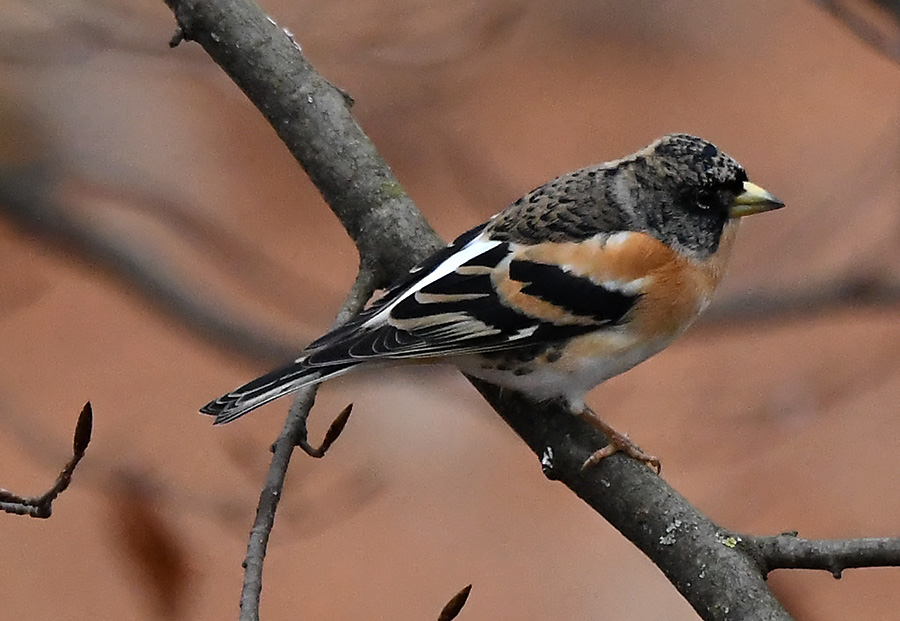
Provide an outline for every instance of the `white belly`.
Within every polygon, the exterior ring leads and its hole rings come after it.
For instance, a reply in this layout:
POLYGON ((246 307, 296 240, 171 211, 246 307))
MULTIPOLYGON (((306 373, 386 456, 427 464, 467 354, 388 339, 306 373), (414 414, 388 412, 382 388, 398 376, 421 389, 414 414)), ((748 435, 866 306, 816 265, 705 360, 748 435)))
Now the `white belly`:
POLYGON ((629 334, 620 332, 591 334, 576 338, 560 351, 560 356, 552 361, 541 355, 533 362, 520 362, 511 369, 496 369, 496 359, 477 356, 467 356, 458 360, 457 365, 463 371, 491 383, 524 393, 537 400, 563 398, 576 408, 583 405, 584 394, 604 381, 626 371, 660 351, 672 342, 676 335, 648 343, 636 344, 636 339, 629 334))

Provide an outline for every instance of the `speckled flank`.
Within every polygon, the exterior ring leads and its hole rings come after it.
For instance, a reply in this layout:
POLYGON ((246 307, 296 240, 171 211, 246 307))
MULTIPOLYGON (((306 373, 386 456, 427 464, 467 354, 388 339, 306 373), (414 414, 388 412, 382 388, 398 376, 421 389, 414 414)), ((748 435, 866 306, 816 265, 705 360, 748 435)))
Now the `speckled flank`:
POLYGON ((562 397, 574 405, 580 403, 585 393, 598 384, 629 369, 666 347, 675 336, 644 341, 627 330, 615 328, 586 334, 554 345, 519 352, 515 350, 462 358, 455 363, 464 371, 490 382, 528 394, 537 399, 550 399, 562 397))
POLYGON ((559 343, 542 343, 534 345, 505 351, 482 354, 479 366, 484 370, 510 371, 519 376, 527 375, 532 372, 537 364, 558 362, 562 358, 564 345, 559 343))

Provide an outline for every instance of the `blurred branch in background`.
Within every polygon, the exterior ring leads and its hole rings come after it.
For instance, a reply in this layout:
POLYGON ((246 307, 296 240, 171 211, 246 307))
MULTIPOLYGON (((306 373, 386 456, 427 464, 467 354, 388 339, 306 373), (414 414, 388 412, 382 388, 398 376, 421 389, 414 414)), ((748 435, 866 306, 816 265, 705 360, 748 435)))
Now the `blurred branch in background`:
MULTIPOLYGON (((5 63, 25 67, 48 65, 58 62, 71 63, 81 61, 88 53, 109 48, 147 56, 162 56, 165 52, 145 26, 156 16, 139 3, 127 3, 108 0, 8 0, 4 18, 0 23, 0 58, 5 63), (24 6, 15 9, 17 3, 24 6)), ((184 57, 181 62, 191 63, 199 59, 200 55, 184 57)))
POLYGON ((186 617, 185 610, 191 595, 197 593, 190 588, 195 575, 188 538, 184 532, 176 526, 176 517, 169 504, 163 501, 151 478, 137 470, 121 469, 110 482, 107 490, 109 499, 108 528, 119 552, 147 599, 154 607, 159 618, 175 620, 186 617))
POLYGON ((698 327, 708 326, 713 327, 744 326, 748 321, 755 322, 789 321, 805 319, 848 308, 881 308, 896 309, 900 303, 900 282, 890 275, 870 274, 851 275, 826 281, 805 289, 797 289, 785 292, 757 291, 726 297, 712 304, 698 322, 698 327))
POLYGON ((49 518, 52 512, 52 503, 69 485, 76 467, 83 457, 91 438, 92 424, 92 409, 89 401, 83 408, 76 424, 73 439, 73 456, 61 471, 52 487, 39 497, 22 497, 4 489, 0 488, 0 511, 40 518, 49 518))
MULTIPOLYGON (((32 234, 72 252, 85 261, 97 263, 129 286, 134 287, 153 303, 214 344, 233 343, 248 357, 279 362, 290 358, 300 346, 285 335, 274 334, 274 329, 262 327, 198 293, 198 287, 182 278, 174 266, 161 259, 161 253, 143 245, 140 241, 104 228, 80 215, 60 190, 65 181, 63 169, 52 150, 44 142, 36 123, 10 103, 0 101, 0 125, 4 130, 0 135, 0 214, 17 226, 32 234)), ((227 246, 251 266, 261 261, 232 239, 224 238, 220 230, 204 225, 203 234, 212 249, 227 246)), ((175 219, 185 230, 193 232, 195 240, 199 237, 201 228, 183 218, 175 219)))
MULTIPOLYGON (((298 309, 308 305, 308 291, 321 287, 321 283, 286 267, 283 263, 271 259, 255 246, 247 242, 245 237, 236 233, 180 201, 134 188, 110 188, 67 178, 62 185, 66 199, 59 206, 82 217, 87 213, 92 215, 107 205, 117 212, 126 212, 130 215, 145 215, 164 226, 167 232, 177 237, 177 243, 184 247, 200 249, 205 261, 234 281, 233 285, 246 291, 261 302, 278 308, 289 316, 296 317, 298 309)), ((172 279, 183 279, 185 287, 201 298, 195 287, 190 287, 186 277, 173 270, 172 279)), ((116 236, 115 232, 95 223, 96 228, 108 236, 116 236)), ((165 248, 151 248, 154 256, 165 256, 165 248)), ((273 334, 272 338, 290 343, 292 339, 284 335, 273 334)), ((273 350, 272 357, 278 357, 278 352, 273 350)), ((310 326, 310 331, 317 331, 317 327, 310 326)), ((267 330, 260 326, 253 330, 267 330)), ((216 306, 229 306, 226 302, 216 306)))
POLYGON ((826 10, 842 22, 857 36, 878 51, 896 62, 900 62, 900 1, 896 0, 811 0, 817 5, 826 10))

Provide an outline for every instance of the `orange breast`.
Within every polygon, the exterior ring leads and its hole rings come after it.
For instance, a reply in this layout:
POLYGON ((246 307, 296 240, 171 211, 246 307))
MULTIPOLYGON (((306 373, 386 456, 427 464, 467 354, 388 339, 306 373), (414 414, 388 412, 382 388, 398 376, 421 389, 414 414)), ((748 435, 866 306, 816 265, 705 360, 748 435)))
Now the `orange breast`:
MULTIPOLYGON (((649 235, 633 232, 616 234, 580 242, 552 243, 520 247, 516 253, 516 258, 543 263, 561 265, 567 272, 628 293, 642 293, 641 299, 628 315, 630 331, 647 338, 674 336, 686 327, 710 301, 713 292, 723 276, 737 230, 737 220, 727 222, 717 253, 705 260, 694 260, 672 249, 649 235)), ((522 284, 509 280, 508 273, 495 280, 500 294, 533 316, 555 323, 584 323, 587 319, 568 315, 561 309, 521 292, 522 284)))

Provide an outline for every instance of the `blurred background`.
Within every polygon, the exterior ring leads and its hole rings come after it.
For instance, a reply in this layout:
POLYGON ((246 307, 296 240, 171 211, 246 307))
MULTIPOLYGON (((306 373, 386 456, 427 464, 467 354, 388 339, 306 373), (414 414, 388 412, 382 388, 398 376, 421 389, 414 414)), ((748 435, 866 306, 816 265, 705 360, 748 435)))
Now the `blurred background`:
MULTIPOLYGON (((669 131, 695 132, 739 159, 753 179, 787 202, 787 209, 747 221, 713 314, 669 350, 590 393, 589 404, 663 461, 665 479, 722 526, 761 535, 791 530, 812 538, 898 535, 900 504, 900 301, 900 64, 878 50, 898 50, 897 21, 866 1, 837 3, 830 12, 810 0, 704 1, 491 0, 450 3, 433 0, 266 0, 264 9, 290 31, 322 73, 356 98, 355 114, 438 232, 448 241, 533 187, 567 170, 627 154, 669 131)), ((75 418, 87 399, 95 406, 94 439, 74 479, 47 522, 0 514, 0 598, 4 619, 236 619, 247 535, 287 399, 224 428, 214 428, 196 408, 288 357, 328 327, 356 271, 356 250, 287 151, 249 102, 194 43, 168 49, 175 23, 164 3, 130 0, 0 0, 0 405, 0 485, 25 495, 44 492, 69 454, 75 418)), ((545 480, 537 461, 457 372, 434 368, 345 377, 322 389, 310 423, 315 439, 346 403, 356 404, 349 426, 324 461, 295 456, 267 557, 262 615, 271 619, 433 619, 456 590, 475 584, 461 619, 685 620, 697 617, 650 562, 563 486, 545 480)), ((769 581, 796 619, 894 618, 900 601, 900 569, 849 570, 839 582, 825 572, 775 572, 769 581)))

